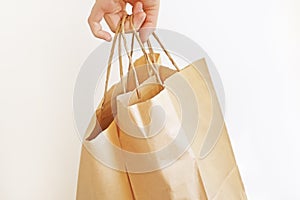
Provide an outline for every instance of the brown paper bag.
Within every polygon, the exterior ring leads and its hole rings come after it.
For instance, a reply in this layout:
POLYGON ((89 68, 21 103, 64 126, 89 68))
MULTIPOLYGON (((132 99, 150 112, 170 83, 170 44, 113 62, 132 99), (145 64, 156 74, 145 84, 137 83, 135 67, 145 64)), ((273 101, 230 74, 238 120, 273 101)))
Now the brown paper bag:
MULTIPOLYGON (((107 97, 105 99, 105 103, 101 102, 96 110, 97 122, 94 128, 91 132, 87 139, 91 140, 97 137, 101 132, 107 128, 114 119, 115 112, 116 108, 116 104, 115 97, 123 93, 121 81, 112 86, 106 93, 107 97), (103 105, 103 109, 99 108, 103 105)), ((134 66, 136 71, 139 83, 143 83, 149 76, 147 72, 148 65, 144 55, 134 62, 134 66)), ((135 89, 135 83, 133 75, 133 70, 128 70, 127 76, 123 77, 123 83, 126 83, 126 87, 127 91, 131 91, 135 89)), ((159 66, 159 73, 162 80, 164 80, 176 72, 170 68, 163 66, 159 66)), ((155 64, 161 65, 160 54, 155 53, 150 56, 150 58, 156 58, 151 60, 153 63, 155 59, 155 64)))
MULTIPOLYGON (((123 156, 131 186, 134 199, 141 199, 145 200, 156 199, 193 199, 206 200, 206 196, 197 162, 192 149, 183 150, 173 161, 165 162, 171 155, 163 153, 161 154, 155 153, 174 141, 180 127, 181 121, 178 111, 180 106, 174 99, 175 97, 168 90, 164 89, 158 85, 150 85, 139 87, 141 98, 137 99, 134 92, 121 95, 117 97, 117 118, 119 130, 119 136, 120 144, 124 152, 123 156), (152 109, 158 106, 164 109, 165 116, 162 116, 159 110, 157 112, 152 109), (155 133, 156 127, 162 129, 155 133), (146 155, 144 159, 139 158, 141 155, 146 155), (165 123, 161 123, 166 118, 165 123)), ((180 140, 176 142, 168 153, 175 153, 182 148, 180 146, 180 140)))
MULTIPOLYGON (((204 134, 208 132, 210 116, 212 112, 211 93, 208 88, 211 83, 207 83, 197 72, 198 69, 206 69, 204 59, 186 68, 180 72, 180 76, 186 77, 192 87, 199 96, 196 98, 199 102, 199 107, 203 114, 199 119, 202 125, 197 132, 194 142, 189 150, 170 166, 157 171, 144 173, 127 173, 108 168, 89 154, 85 148, 83 148, 77 197, 79 199, 185 199, 228 199, 246 199, 243 187, 236 164, 225 127, 215 142, 212 149, 204 157, 200 157, 201 149, 203 152, 204 142, 210 137, 204 134), (116 189, 121 192, 115 194, 116 189)), ((172 133, 164 134, 160 133, 154 137, 143 142, 137 141, 121 131, 113 122, 101 136, 106 136, 115 144, 130 152, 140 153, 151 152, 164 146, 169 142, 173 140, 172 133)), ((157 95, 154 96, 153 101, 164 102, 163 107, 168 110, 168 117, 169 127, 180 124, 176 116, 176 103, 170 105, 170 101, 173 99, 167 91, 156 89, 157 95), (160 101, 163 99, 169 99, 166 101, 160 101), (169 120, 172 116, 174 120, 169 120)), ((150 111, 149 100, 146 104, 142 102, 132 105, 131 108, 140 109, 140 118, 145 118, 144 112, 150 111)), ((165 85, 175 83, 177 85, 179 73, 177 73, 165 81, 165 85)), ((103 144, 97 142, 102 139, 98 136, 93 142, 96 147, 103 144)), ((122 156, 116 156, 116 152, 109 155, 123 161, 122 156)), ((106 148, 104 153, 115 152, 106 148)), ((122 113, 118 107, 118 117, 122 113)), ((126 122, 123 114, 121 122, 126 122)), ((145 119, 146 124, 150 119, 145 119)), ((148 89, 153 91, 153 87, 148 89)), ((94 148, 92 151, 97 152, 94 148)))
MULTIPOLYGON (((232 200, 247 199, 233 153, 223 118, 205 61, 202 59, 167 77, 163 85, 152 83, 156 79, 149 78, 135 91, 116 95, 116 117, 102 133, 92 140, 84 142, 81 158, 77 192, 77 200, 116 199, 202 199, 228 199, 232 200), (185 113, 193 113, 195 104, 198 116, 182 114, 176 95, 187 95, 187 85, 195 96, 186 98, 193 103, 186 102, 185 113), (167 112, 154 111, 157 106, 167 112), (172 88, 175 95, 166 87, 172 88), (88 153, 93 151, 93 157, 88 153), (182 130, 182 124, 186 124, 182 130)), ((92 130, 97 123, 96 116, 94 116, 94 122, 91 126, 92 130)))
MULTIPOLYGON (((191 65, 185 68, 180 72, 183 77, 186 77, 186 79, 193 90, 200 108, 199 121, 202 125, 198 127, 197 134, 195 139, 191 147, 197 158, 202 179, 208 199, 233 199, 231 200, 247 199, 242 181, 238 169, 234 156, 224 121, 218 101, 210 76, 205 60, 202 59, 195 62, 191 65)), ((165 84, 176 84, 176 77, 174 76, 167 80, 165 84)))
MULTIPOLYGON (((96 151, 94 150, 88 149, 87 145, 83 143, 81 153, 79 173, 78 178, 76 200, 100 200, 104 199, 111 200, 117 199, 132 200, 133 198, 131 190, 130 184, 127 173, 117 170, 113 169, 109 166, 107 166, 99 161, 95 157, 91 152, 96 151)), ((118 143, 118 136, 117 127, 113 121, 106 130, 101 133, 96 139, 102 139, 106 138, 114 143, 118 143)), ((108 144, 105 148, 105 153, 111 156, 118 158, 117 154, 112 153, 113 149, 108 144)), ((95 125, 96 119, 95 115, 93 119, 92 119, 91 128, 95 125)))
MULTIPOLYGON (((174 162, 170 166, 146 173, 128 173, 130 183, 135 199, 231 199, 233 200, 246 199, 245 192, 234 157, 231 146, 221 112, 204 58, 193 63, 170 77, 164 82, 165 88, 159 88, 156 86, 140 88, 140 92, 142 101, 137 98, 133 92, 118 96, 117 100, 118 110, 118 124, 120 132, 119 138, 120 144, 125 151, 138 154, 155 152, 173 142, 181 122, 179 118, 179 113, 180 105, 175 101, 176 97, 166 89, 168 86, 178 91, 184 91, 187 89, 182 80, 186 80, 193 91, 197 105, 200 111, 198 118, 189 118, 198 124, 195 137, 190 148, 174 162), (151 111, 154 107, 159 105, 164 109, 167 121, 162 130, 152 137, 151 130, 155 130, 155 126, 160 126, 161 116, 151 111), (130 121, 134 120, 135 125, 130 121)), ((148 160, 140 160, 129 154, 126 159, 126 166, 128 171, 139 171, 143 170, 147 171, 155 160, 158 164, 162 156, 158 154, 149 155, 148 160), (143 163, 138 165, 135 163, 143 163)), ((175 144, 170 153, 176 154, 177 150, 181 148, 179 142, 177 147, 175 144)), ((186 103, 189 105, 188 97, 186 103)), ((184 127, 187 131, 189 127, 184 127)))
MULTIPOLYGON (((107 138, 107 140, 115 145, 120 147, 118 135, 118 128, 114 121, 114 118, 111 106, 115 104, 109 102, 115 98, 111 97, 122 93, 121 83, 117 83, 108 91, 109 95, 109 99, 105 105, 105 109, 101 110, 101 103, 92 119, 86 134, 86 138, 93 136, 92 141, 84 141, 82 148, 78 180, 77 189, 77 200, 98 200, 102 199, 109 200, 121 199, 128 200, 134 199, 127 172, 123 172, 126 170, 114 169, 112 166, 123 166, 122 157, 112 146, 103 144, 104 139, 107 138), (106 153, 106 154, 114 159, 111 166, 107 166, 98 159, 94 152, 106 153), (105 126, 101 129, 99 124, 103 125, 104 123, 100 121, 101 117, 99 114, 105 115, 105 119, 110 119, 105 121, 105 126)), ((134 62, 137 69, 137 73, 140 81, 144 81, 147 77, 144 72, 146 71, 146 62, 144 56, 134 62)), ((166 67, 161 66, 159 72, 160 70, 162 81, 176 72, 175 71, 166 67)), ((133 90, 132 72, 128 71, 129 81, 126 81, 128 77, 124 77, 124 82, 128 83, 130 89, 133 90)), ((156 54, 157 62, 159 62, 159 54, 156 54)))

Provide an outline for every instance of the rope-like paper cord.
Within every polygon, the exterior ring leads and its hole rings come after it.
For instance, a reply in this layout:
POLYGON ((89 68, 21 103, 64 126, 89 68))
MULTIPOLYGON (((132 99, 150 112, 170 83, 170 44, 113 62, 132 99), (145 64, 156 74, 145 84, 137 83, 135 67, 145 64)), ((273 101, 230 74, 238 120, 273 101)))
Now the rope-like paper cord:
POLYGON ((152 69, 155 73, 156 78, 159 83, 159 84, 163 85, 163 83, 159 75, 159 72, 158 71, 153 64, 150 59, 146 51, 142 42, 141 41, 140 37, 139 37, 135 28, 133 24, 132 17, 133 16, 129 16, 131 17, 130 21, 131 27, 136 38, 143 52, 146 57, 146 59, 148 63, 151 67, 152 69))
MULTIPOLYGON (((103 109, 103 105, 106 99, 106 95, 108 87, 109 78, 110 76, 113 56, 115 49, 116 41, 119 34, 120 32, 121 34, 119 37, 119 59, 120 75, 121 81, 122 83, 123 71, 123 66, 121 52, 121 38, 122 36, 125 48, 129 61, 129 68, 127 69, 132 69, 134 74, 135 82, 136 86, 136 90, 138 97, 140 97, 139 93, 137 89, 139 85, 139 83, 136 71, 133 65, 133 61, 132 56, 133 54, 134 36, 136 37, 139 44, 142 50, 147 61, 151 68, 155 73, 156 78, 158 82, 162 85, 163 84, 156 66, 154 66, 155 58, 153 48, 148 38, 147 44, 150 52, 150 53, 153 58, 153 59, 153 63, 149 57, 141 40, 137 33, 137 32, 133 24, 132 17, 133 16, 129 16, 130 18, 130 24, 133 31, 133 33, 131 45, 131 51, 128 50, 124 27, 125 21, 128 16, 129 15, 125 15, 122 19, 118 24, 117 29, 114 36, 110 53, 109 57, 107 70, 106 75, 105 87, 104 91, 104 95, 102 104, 101 109, 103 109)), ((152 34, 169 59, 176 69, 177 71, 181 71, 177 65, 158 37, 154 31, 152 34)), ((125 92, 125 88, 123 83, 122 84, 125 92)), ((148 72, 150 76, 150 72, 148 68, 148 72)))
POLYGON ((156 40, 167 56, 173 65, 176 69, 177 71, 181 71, 180 70, 176 63, 173 59, 169 53, 163 45, 159 38, 158 37, 154 31, 152 34, 156 40))
MULTIPOLYGON (((131 45, 130 54, 131 58, 133 55, 134 41, 134 34, 132 34, 131 45)), ((129 62, 128 71, 129 71, 131 66, 129 62)))
POLYGON ((124 81, 122 77, 123 77, 123 65, 122 56, 121 41, 122 38, 120 34, 119 33, 118 42, 118 48, 119 62, 120 78, 121 84, 123 88, 123 92, 125 93, 126 91, 126 87, 124 83, 124 81))
POLYGON ((109 57, 107 70, 106 77, 104 93, 103 98, 101 109, 105 108, 104 107, 104 103, 106 99, 106 94, 107 92, 109 79, 111 70, 113 54, 114 54, 115 47, 117 36, 120 31, 121 20, 118 24, 117 29, 114 36, 111 49, 109 57))
POLYGON ((138 98, 140 98, 140 95, 138 91, 139 83, 136 71, 134 67, 132 58, 128 49, 125 33, 124 26, 125 21, 127 17, 126 15, 125 15, 122 20, 122 24, 121 26, 122 28, 121 33, 123 40, 125 49, 129 60, 130 66, 131 70, 132 69, 134 76, 135 80, 136 90, 138 98))
POLYGON ((147 45, 152 59, 151 62, 153 59, 153 65, 154 63, 156 70, 158 67, 156 61, 156 59, 154 51, 151 44, 150 39, 147 40, 147 45))
MULTIPOLYGON (((150 54, 153 55, 154 55, 154 51, 151 44, 150 40, 148 38, 147 43, 147 44, 150 54)), ((153 59, 155 58, 154 56, 153 59)))

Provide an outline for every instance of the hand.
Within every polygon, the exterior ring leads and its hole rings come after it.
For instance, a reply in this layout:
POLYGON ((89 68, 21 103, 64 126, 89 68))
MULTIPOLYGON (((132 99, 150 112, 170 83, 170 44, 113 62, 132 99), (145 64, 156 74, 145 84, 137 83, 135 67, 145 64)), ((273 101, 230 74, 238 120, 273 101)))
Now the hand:
MULTIPOLYGON (((143 42, 147 41, 148 37, 154 30, 156 26, 157 22, 159 7, 159 0, 97 0, 93 7, 90 15, 88 19, 88 22, 93 33, 95 37, 106 40, 107 41, 111 41, 112 37, 108 32, 103 30, 100 23, 104 17, 108 25, 114 33, 118 24, 118 23, 126 13, 125 7, 127 2, 132 5, 133 24, 135 28, 140 31, 140 37, 143 42)), ((125 31, 130 31, 130 22, 127 20, 125 23, 125 31)))

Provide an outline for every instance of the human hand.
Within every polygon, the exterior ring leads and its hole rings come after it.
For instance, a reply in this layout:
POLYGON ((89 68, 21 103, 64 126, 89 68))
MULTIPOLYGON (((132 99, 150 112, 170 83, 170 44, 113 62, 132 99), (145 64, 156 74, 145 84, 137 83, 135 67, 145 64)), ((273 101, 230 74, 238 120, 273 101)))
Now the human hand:
MULTIPOLYGON (((127 2, 132 5, 133 24, 136 29, 139 30, 140 37, 143 42, 147 41, 148 37, 154 30, 156 26, 157 22, 159 7, 159 0, 97 0, 93 7, 90 15, 88 19, 88 22, 93 33, 95 37, 106 40, 107 41, 111 41, 112 37, 108 32, 103 30, 100 23, 104 17, 108 25, 113 32, 116 30, 118 23, 126 13, 125 7, 127 2)), ((130 31, 130 22, 127 20, 125 23, 125 31, 130 31)))

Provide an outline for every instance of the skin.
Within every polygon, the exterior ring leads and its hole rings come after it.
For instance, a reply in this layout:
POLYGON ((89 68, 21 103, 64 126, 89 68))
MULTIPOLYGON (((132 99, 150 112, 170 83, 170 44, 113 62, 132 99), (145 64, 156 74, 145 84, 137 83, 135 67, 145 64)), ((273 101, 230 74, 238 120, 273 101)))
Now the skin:
MULTIPOLYGON (((91 11, 88 21, 91 30, 95 37, 108 41, 112 41, 112 36, 106 31, 102 29, 100 22, 104 19, 112 31, 115 32, 118 23, 126 13, 125 7, 128 2, 132 7, 133 22, 134 26, 139 32, 142 42, 146 42, 149 36, 154 30, 157 24, 158 15, 159 9, 159 0, 96 0, 96 1, 91 11)), ((127 20, 125 23, 125 31, 130 31, 130 22, 127 20)))

